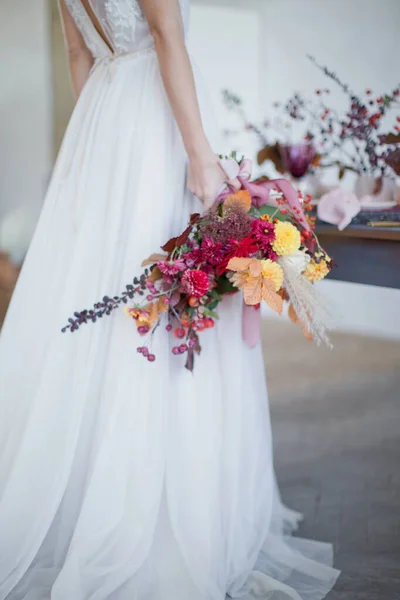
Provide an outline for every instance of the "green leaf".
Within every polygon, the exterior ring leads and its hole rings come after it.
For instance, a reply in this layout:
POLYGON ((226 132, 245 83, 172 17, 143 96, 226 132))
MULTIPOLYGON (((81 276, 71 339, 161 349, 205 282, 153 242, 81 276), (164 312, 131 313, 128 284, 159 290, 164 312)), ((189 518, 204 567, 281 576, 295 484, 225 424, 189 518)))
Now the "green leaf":
POLYGON ((218 319, 220 318, 218 313, 214 311, 207 308, 205 308, 203 314, 206 316, 210 317, 214 319, 218 319))
POLYGON ((256 209, 253 207, 249 213, 258 218, 265 215, 275 218, 281 221, 288 221, 288 215, 280 213, 280 210, 274 207, 264 205, 256 209))
POLYGON ((213 310, 216 308, 217 308, 218 304, 219 304, 220 300, 214 300, 214 301, 208 304, 208 309, 213 310))
POLYGON ((218 277, 217 280, 217 288, 218 294, 222 295, 226 293, 238 292, 238 288, 235 287, 225 275, 218 277))

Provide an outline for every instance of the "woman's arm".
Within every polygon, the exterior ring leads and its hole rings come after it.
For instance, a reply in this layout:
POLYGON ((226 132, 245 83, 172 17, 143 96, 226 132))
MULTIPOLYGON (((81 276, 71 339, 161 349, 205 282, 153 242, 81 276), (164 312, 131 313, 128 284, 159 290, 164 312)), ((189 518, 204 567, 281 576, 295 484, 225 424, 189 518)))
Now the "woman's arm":
POLYGON ((211 148, 204 131, 200 113, 191 63, 186 49, 182 19, 178 0, 141 0, 141 4, 154 39, 164 85, 189 158, 189 172, 188 185, 190 190, 203 201, 206 210, 211 207, 214 202, 222 183, 226 180, 226 176, 219 162, 218 158, 211 148))
POLYGON ((67 49, 70 73, 73 87, 76 96, 78 98, 89 76, 90 71, 93 65, 94 60, 84 41, 82 36, 75 23, 65 3, 65 0, 58 0, 64 34, 66 49, 67 49))

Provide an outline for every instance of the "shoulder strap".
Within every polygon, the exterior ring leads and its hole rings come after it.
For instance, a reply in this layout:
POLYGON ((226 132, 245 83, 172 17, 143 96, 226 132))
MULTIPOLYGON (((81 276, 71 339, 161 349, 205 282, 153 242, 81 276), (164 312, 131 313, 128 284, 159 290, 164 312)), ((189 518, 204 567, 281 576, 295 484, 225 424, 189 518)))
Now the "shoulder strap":
POLYGON ((96 29, 85 8, 81 1, 82 0, 65 0, 67 6, 78 28, 82 35, 87 46, 94 58, 99 59, 106 58, 113 54, 112 52, 106 43, 96 29))

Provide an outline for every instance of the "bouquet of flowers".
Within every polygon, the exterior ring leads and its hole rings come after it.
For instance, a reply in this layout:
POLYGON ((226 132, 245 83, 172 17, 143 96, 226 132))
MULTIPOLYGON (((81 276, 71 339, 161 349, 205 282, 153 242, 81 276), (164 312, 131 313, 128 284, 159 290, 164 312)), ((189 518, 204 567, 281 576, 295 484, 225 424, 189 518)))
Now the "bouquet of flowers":
POLYGON ((303 203, 297 193, 285 179, 267 181, 263 179, 251 182, 251 161, 227 159, 236 171, 241 188, 238 192, 228 188, 220 194, 211 210, 203 215, 193 214, 185 231, 162 246, 163 253, 154 254, 143 262, 143 273, 132 280, 120 296, 106 296, 91 309, 74 313, 62 331, 76 332, 82 325, 112 314, 120 305, 125 305, 125 313, 135 322, 138 334, 148 341, 136 349, 151 363, 157 359, 151 350, 151 340, 162 323, 176 340, 172 350, 173 355, 187 354, 186 368, 193 370, 195 352, 200 353, 200 333, 213 327, 218 316, 218 307, 225 294, 242 291, 246 310, 258 310, 262 301, 279 314, 283 311, 284 302, 290 302, 289 314, 293 322, 301 324, 307 337, 329 343, 326 334, 326 312, 312 284, 326 276, 332 267, 332 261, 320 246, 313 230, 313 219, 308 216, 309 197, 303 203))

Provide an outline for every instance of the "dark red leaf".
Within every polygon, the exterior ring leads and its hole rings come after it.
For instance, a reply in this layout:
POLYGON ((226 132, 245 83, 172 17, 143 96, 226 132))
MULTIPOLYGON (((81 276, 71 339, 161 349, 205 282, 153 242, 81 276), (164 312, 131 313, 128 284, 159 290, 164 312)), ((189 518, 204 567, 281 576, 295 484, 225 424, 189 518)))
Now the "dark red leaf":
POLYGON ((390 152, 389 153, 385 160, 386 164, 391 167, 396 174, 396 175, 400 176, 400 148, 397 149, 390 152))
POLYGON ((400 144, 400 134, 389 133, 384 135, 380 136, 380 140, 382 144, 400 144))
POLYGON ((169 254, 176 248, 177 244, 176 245, 177 238, 175 237, 176 238, 172 238, 165 244, 160 248, 169 254))

